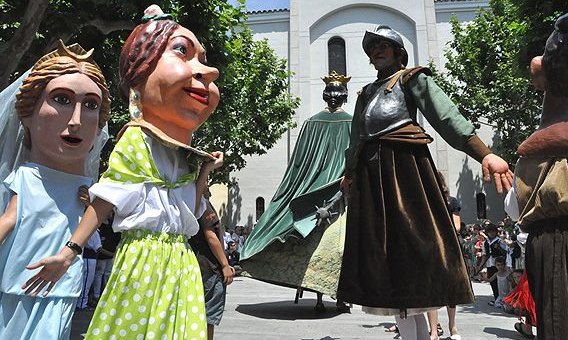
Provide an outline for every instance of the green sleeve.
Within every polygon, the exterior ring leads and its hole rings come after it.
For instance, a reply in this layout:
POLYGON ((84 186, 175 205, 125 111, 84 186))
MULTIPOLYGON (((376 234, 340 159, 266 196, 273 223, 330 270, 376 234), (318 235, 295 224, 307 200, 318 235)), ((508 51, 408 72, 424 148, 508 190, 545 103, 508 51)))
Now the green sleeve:
POLYGON ((366 87, 364 87, 358 96, 351 125, 350 137, 350 141, 349 146, 345 152, 345 158, 346 156, 345 165, 345 176, 352 179, 356 169, 358 156, 358 151, 361 143, 360 134, 361 115, 364 107, 363 99, 366 87))
POLYGON ((452 101, 440 88, 431 77, 423 73, 420 73, 407 81, 406 87, 409 91, 418 108, 426 118, 430 124, 442 137, 449 144, 453 147, 468 154, 480 162, 483 157, 491 152, 484 143, 482 143, 476 135, 474 126, 461 115, 457 107, 452 101))

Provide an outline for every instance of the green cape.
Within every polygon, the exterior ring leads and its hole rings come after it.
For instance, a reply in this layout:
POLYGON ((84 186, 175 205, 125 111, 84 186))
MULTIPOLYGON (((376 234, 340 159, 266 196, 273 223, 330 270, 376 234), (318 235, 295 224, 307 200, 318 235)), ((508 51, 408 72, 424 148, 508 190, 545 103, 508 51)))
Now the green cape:
POLYGON ((247 239, 241 253, 241 261, 252 257, 262 251, 272 243, 277 240, 284 243, 288 237, 306 238, 316 226, 315 214, 316 206, 321 207, 325 200, 329 200, 338 190, 338 181, 343 175, 345 162, 344 151, 348 148, 352 116, 344 111, 332 112, 325 110, 311 117, 303 124, 293 153, 282 181, 268 207, 257 223, 252 232, 247 239))

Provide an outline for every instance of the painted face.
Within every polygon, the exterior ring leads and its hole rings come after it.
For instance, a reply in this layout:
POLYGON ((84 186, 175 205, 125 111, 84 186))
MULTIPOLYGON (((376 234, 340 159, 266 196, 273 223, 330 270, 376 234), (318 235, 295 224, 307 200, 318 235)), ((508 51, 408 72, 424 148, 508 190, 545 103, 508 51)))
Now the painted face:
POLYGON ((371 62, 374 66, 377 71, 383 70, 396 67, 397 61, 395 53, 393 44, 385 40, 376 40, 371 47, 369 57, 371 62))
POLYGON ((345 101, 347 97, 347 92, 345 87, 341 83, 335 82, 331 82, 327 84, 323 92, 323 99, 328 105, 330 109, 334 110, 340 107, 345 101))
POLYGON ((213 82, 220 76, 217 69, 206 65, 206 58, 205 51, 193 33, 184 27, 180 27, 171 35, 165 50, 159 60, 156 67, 141 87, 141 102, 143 110, 143 119, 159 128, 165 133, 172 137, 172 130, 182 131, 188 138, 202 123, 206 121, 219 102, 219 92, 217 87, 213 82))
POLYGON ((69 172, 69 168, 78 167, 82 169, 84 160, 92 147, 98 130, 98 122, 102 96, 100 88, 86 75, 78 73, 73 73, 60 76, 50 81, 46 86, 36 104, 33 114, 23 118, 23 124, 29 128, 31 140, 31 160, 35 162, 57 170, 69 172))

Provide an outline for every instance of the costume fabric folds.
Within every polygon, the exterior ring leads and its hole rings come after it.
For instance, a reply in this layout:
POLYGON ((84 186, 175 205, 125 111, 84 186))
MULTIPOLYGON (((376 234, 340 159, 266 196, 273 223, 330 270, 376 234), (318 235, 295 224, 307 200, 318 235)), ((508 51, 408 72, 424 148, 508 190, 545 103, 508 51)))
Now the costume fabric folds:
POLYGON ((527 277, 526 272, 524 272, 519 282, 513 291, 506 297, 505 296, 504 302, 508 304, 514 308, 518 313, 519 317, 523 316, 527 316, 527 323, 533 326, 536 326, 536 311, 535 302, 531 294, 527 277))
POLYGON ((475 135, 473 125, 459 114, 459 110, 427 73, 427 69, 419 68, 399 71, 387 79, 379 79, 363 88, 356 102, 349 148, 346 152, 346 177, 352 180, 348 204, 345 248, 338 290, 338 299, 374 308, 365 309, 375 314, 398 315, 402 310, 410 314, 442 306, 472 303, 474 298, 469 277, 450 215, 427 144, 432 141, 415 119, 418 108, 433 128, 451 145, 480 160, 491 151, 475 135), (409 120, 401 124, 392 121, 391 128, 378 135, 366 133, 373 118, 391 117, 404 117, 403 110, 408 110, 409 120), (405 71, 411 71, 409 77, 401 76, 405 71), (394 110, 393 105, 398 105, 401 112, 394 110))
POLYGON ((197 170, 187 158, 188 154, 184 150, 167 147, 141 127, 131 126, 124 131, 109 158, 109 167, 99 182, 90 189, 91 194, 115 205, 115 216, 113 220, 113 229, 124 233, 117 249, 112 272, 87 331, 86 339, 109 339, 114 338, 143 339, 205 339, 207 335, 202 281, 198 262, 186 239, 198 231, 196 216, 202 216, 206 202, 202 199, 198 213, 194 211, 195 205, 195 175, 197 170))
MULTIPOLYGON (((410 138, 406 141, 398 137, 389 140, 388 135, 383 139, 366 143, 359 154, 358 173, 351 187, 347 218, 348 227, 338 297, 343 300, 366 306, 383 308, 383 312, 377 314, 397 314, 402 310, 422 309, 429 307, 472 303, 473 297, 465 266, 457 238, 427 145, 419 140, 410 138)), ((413 136, 420 136, 419 131, 413 136)))
POLYGON ((26 296, 21 286, 40 270, 26 271, 25 267, 46 257, 58 254, 75 230, 84 211, 84 207, 77 198, 76 193, 81 185, 91 185, 92 178, 65 173, 33 163, 25 163, 7 177, 4 183, 12 195, 17 194, 17 219, 15 227, 0 247, 0 339, 68 339, 71 331, 71 321, 76 301, 81 291, 82 261, 79 255, 46 298, 41 294, 34 298, 26 296), (46 334, 42 331, 48 329, 52 333, 46 334))
POLYGON ((520 156, 515 169, 515 181, 518 204, 520 213, 519 222, 522 230, 529 233, 526 245, 525 263, 530 290, 536 304, 538 339, 564 339, 568 333, 568 266, 568 138, 568 122, 560 122, 538 130, 522 143, 518 150, 520 156))
POLYGON ((328 225, 316 226, 315 207, 320 207, 335 194, 339 191, 338 181, 343 174, 344 168, 344 159, 343 154, 348 145, 352 116, 342 111, 330 112, 325 110, 309 118, 302 127, 291 159, 282 181, 267 209, 261 217, 247 240, 241 253, 241 263, 246 273, 254 278, 286 286, 306 288, 335 296, 343 251, 345 220, 344 214, 328 225))

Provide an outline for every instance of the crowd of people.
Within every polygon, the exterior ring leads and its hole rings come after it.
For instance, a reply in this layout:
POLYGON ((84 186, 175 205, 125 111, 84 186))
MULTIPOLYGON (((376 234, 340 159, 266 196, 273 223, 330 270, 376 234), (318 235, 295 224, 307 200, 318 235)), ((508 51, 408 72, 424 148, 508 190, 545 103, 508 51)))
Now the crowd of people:
MULTIPOLYGON (((520 145, 514 183, 509 165, 486 146, 446 94, 435 83, 427 67, 407 68, 408 54, 400 34, 384 24, 364 34, 362 48, 377 71, 377 80, 360 90, 352 122, 339 108, 346 97, 345 79, 329 87, 323 98, 338 102, 320 113, 325 124, 312 127, 349 145, 344 157, 340 147, 340 162, 328 170, 308 199, 325 199, 326 207, 303 211, 307 187, 300 185, 273 209, 283 221, 279 232, 267 239, 260 228, 252 231, 239 225, 224 232, 219 217, 206 196, 210 173, 223 165, 224 155, 221 151, 205 152, 191 146, 193 134, 209 117, 219 104, 218 69, 207 65, 206 50, 195 35, 152 4, 145 12, 145 17, 124 42, 119 62, 121 96, 128 100, 131 119, 120 132, 103 175, 98 179, 88 171, 98 163, 104 127, 110 116, 110 96, 105 78, 89 52, 77 45, 65 46, 61 40, 57 50, 47 54, 0 95, 0 116, 16 124, 6 123, 0 136, 19 145, 2 143, 2 215, 0 219, 0 339, 69 339, 74 310, 87 308, 90 289, 95 310, 85 337, 89 339, 114 338, 211 339, 224 311, 226 288, 251 256, 285 260, 289 276, 306 273, 298 261, 309 260, 317 277, 326 277, 333 288, 325 293, 343 302, 362 305, 366 313, 394 316, 403 340, 439 339, 438 306, 447 306, 450 339, 461 340, 456 322, 456 305, 474 303, 471 279, 490 283, 493 295, 490 305, 523 318, 514 328, 530 338, 536 325, 539 339, 560 339, 567 333, 568 263, 568 184, 567 178, 568 80, 568 13, 558 19, 541 58, 545 95, 539 130, 520 145), (433 140, 416 120, 418 108, 444 140, 481 163, 485 182, 493 178, 497 192, 509 191, 506 213, 512 217, 496 224, 487 220, 475 226, 461 223, 459 202, 451 195, 426 146, 433 140), (329 121, 341 122, 343 133, 333 133, 329 121), (255 250, 247 250, 256 235, 261 237, 255 250), (339 204, 339 212, 331 211, 330 201, 339 204), (285 257, 274 249, 296 255, 285 257), (322 188, 338 189, 323 193, 322 188)), ((299 179, 301 174, 290 170, 290 178, 299 179)), ((312 288, 321 295, 327 287, 312 288)), ((273 269, 274 261, 264 267, 273 269)))

